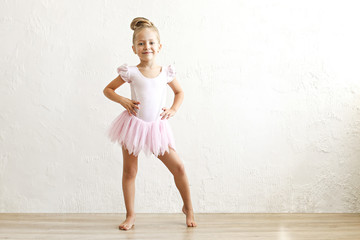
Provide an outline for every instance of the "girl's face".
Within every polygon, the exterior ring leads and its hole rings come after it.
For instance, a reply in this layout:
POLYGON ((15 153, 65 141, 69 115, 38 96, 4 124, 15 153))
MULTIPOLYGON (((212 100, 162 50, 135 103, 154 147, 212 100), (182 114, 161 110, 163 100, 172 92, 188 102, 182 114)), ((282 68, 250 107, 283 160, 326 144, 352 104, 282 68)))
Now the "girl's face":
POLYGON ((138 55, 141 60, 144 61, 154 60, 160 51, 162 47, 162 45, 158 42, 156 33, 152 30, 148 28, 145 28, 136 35, 134 45, 132 46, 134 53, 138 55))

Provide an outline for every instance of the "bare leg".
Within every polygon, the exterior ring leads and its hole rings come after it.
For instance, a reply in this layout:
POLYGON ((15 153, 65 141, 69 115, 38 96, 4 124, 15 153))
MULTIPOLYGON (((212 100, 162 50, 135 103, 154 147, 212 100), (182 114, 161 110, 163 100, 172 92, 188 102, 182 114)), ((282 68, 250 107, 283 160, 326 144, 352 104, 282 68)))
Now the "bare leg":
POLYGON ((134 202, 135 198, 135 180, 138 168, 138 157, 134 156, 135 155, 129 153, 124 147, 122 147, 123 155, 123 167, 122 184, 124 199, 126 207, 126 219, 120 224, 119 229, 122 230, 127 230, 131 229, 134 224, 135 220, 134 202))
POLYGON ((191 200, 189 184, 184 165, 177 153, 171 147, 168 154, 166 151, 163 155, 157 157, 161 160, 174 176, 175 183, 181 195, 184 204, 182 210, 186 217, 186 223, 188 227, 196 227, 197 225, 194 219, 193 209, 191 200))

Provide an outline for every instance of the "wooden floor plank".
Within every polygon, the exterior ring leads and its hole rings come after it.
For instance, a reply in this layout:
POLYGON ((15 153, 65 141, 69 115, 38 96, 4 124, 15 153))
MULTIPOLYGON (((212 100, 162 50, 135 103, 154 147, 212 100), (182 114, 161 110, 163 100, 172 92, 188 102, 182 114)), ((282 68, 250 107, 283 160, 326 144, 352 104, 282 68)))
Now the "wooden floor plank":
POLYGON ((85 239, 127 239, 186 240, 207 240, 216 239, 237 240, 246 239, 269 240, 273 239, 280 240, 315 240, 329 239, 344 240, 360 240, 360 214, 336 213, 319 214, 304 213, 238 213, 234 214, 226 213, 195 213, 195 219, 198 225, 196 228, 186 227, 184 214, 149 214, 137 213, 134 228, 128 231, 118 229, 119 224, 124 220, 125 214, 100 214, 68 213, 64 214, 34 213, 0 213, 0 239, 21 239, 36 240, 45 239, 49 240, 56 239, 74 239, 78 240, 85 239))

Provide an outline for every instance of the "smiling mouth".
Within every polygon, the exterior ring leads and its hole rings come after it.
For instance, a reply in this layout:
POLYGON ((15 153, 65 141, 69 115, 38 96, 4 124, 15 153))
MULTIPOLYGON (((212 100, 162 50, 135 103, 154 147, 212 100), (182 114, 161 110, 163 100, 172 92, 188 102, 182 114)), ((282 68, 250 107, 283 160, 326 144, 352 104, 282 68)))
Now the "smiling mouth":
POLYGON ((153 52, 146 52, 142 54, 148 54, 153 52))

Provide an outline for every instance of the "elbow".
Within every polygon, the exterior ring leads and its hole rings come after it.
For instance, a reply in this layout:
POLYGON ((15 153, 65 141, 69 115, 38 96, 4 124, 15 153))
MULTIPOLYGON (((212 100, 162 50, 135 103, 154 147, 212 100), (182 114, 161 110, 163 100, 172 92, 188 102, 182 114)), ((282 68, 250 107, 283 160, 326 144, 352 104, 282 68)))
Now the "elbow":
POLYGON ((180 95, 184 96, 184 92, 182 91, 177 91, 179 92, 175 92, 175 95, 179 94, 180 95))
POLYGON ((106 86, 103 90, 103 93, 106 97, 109 90, 108 86, 107 88, 106 86))

